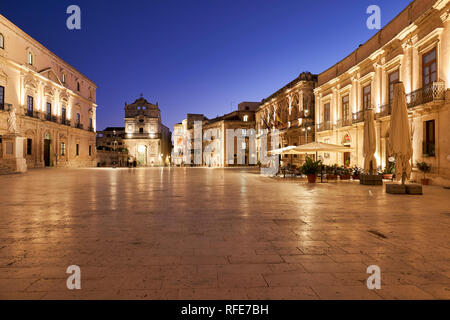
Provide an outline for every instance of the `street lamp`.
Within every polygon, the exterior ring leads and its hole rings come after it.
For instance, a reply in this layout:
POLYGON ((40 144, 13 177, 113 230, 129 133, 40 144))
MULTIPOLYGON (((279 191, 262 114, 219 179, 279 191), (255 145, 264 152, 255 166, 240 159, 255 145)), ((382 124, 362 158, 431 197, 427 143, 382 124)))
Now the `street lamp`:
POLYGON ((113 167, 115 170, 116 166, 116 146, 117 142, 116 137, 116 132, 117 131, 113 130, 113 136, 114 140, 113 145, 113 167))
POLYGON ((308 131, 312 130, 311 129, 311 126, 306 127, 308 128, 302 128, 302 131, 305 132, 305 145, 307 142, 308 131))

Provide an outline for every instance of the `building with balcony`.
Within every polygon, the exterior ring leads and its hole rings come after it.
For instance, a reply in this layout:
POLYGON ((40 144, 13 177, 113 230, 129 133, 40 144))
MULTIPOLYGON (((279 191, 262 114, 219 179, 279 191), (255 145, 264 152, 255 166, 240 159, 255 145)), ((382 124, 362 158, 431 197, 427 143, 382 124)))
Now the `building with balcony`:
POLYGON ((252 131, 255 132, 255 113, 260 104, 259 102, 241 102, 238 106, 237 110, 224 115, 209 119, 202 114, 188 114, 181 124, 175 125, 176 137, 174 134, 174 146, 176 155, 181 155, 180 159, 182 165, 217 167, 246 166, 257 163, 256 147, 252 153, 251 147, 251 143, 254 143, 255 135, 251 136, 252 131))
MULTIPOLYGON (((314 115, 315 111, 314 104, 315 103, 313 91, 317 82, 317 76, 307 72, 302 72, 298 77, 262 101, 256 112, 256 129, 259 134, 264 129, 268 130, 269 136, 267 140, 269 144, 271 140, 270 135, 272 130, 277 129, 279 133, 279 145, 274 148, 279 148, 289 146, 297 146, 314 141, 314 115)), ((304 161, 304 155, 284 155, 281 161, 298 166, 304 161)), ((259 151, 261 141, 257 141, 259 151)), ((272 147, 268 146, 268 150, 272 147)))
POLYGON ((141 97, 131 104, 125 104, 125 134, 123 140, 124 147, 128 150, 130 161, 136 161, 141 166, 162 166, 169 165, 172 145, 171 138, 171 133, 169 129, 161 123, 161 113, 157 102, 155 105, 149 102, 141 96, 141 97))
POLYGON ((348 56, 318 76, 318 87, 314 90, 316 101, 315 105, 316 137, 318 141, 349 146, 349 152, 344 154, 322 154, 326 163, 333 163, 363 166, 363 140, 364 110, 372 108, 376 115, 377 148, 376 155, 378 165, 384 168, 388 163, 390 156, 388 148, 391 107, 394 91, 394 84, 399 81, 403 82, 405 87, 413 147, 413 164, 424 161, 432 165, 432 176, 437 184, 442 179, 450 179, 450 115, 449 111, 450 95, 450 2, 446 0, 415 0, 380 31, 348 56))
POLYGON ((172 164, 176 166, 181 166, 183 163, 184 141, 184 134, 183 125, 182 123, 178 123, 174 125, 174 129, 172 137, 173 137, 173 141, 172 160, 172 164))
MULTIPOLYGON (((1 151, 4 148, 1 137, 11 133, 8 126, 9 110, 15 110, 14 123, 17 135, 24 138, 23 149, 21 153, 25 157, 28 168, 50 166, 93 166, 95 162, 96 93, 97 86, 89 79, 35 40, 6 18, 0 14, 0 157, 5 154, 1 151)), ((8 161, 0 159, 0 163, 8 161)))
POLYGON ((120 167, 125 166, 129 164, 128 157, 128 150, 124 146, 123 139, 125 136, 125 127, 108 127, 101 131, 97 131, 97 136, 96 140, 97 148, 97 152, 96 156, 97 160, 97 166, 103 167, 116 166, 120 167))
POLYGON ((243 102, 238 105, 238 110, 229 113, 215 118, 203 121, 202 142, 202 165, 210 167, 227 167, 257 165, 255 119, 255 113, 260 104, 259 102, 243 102))

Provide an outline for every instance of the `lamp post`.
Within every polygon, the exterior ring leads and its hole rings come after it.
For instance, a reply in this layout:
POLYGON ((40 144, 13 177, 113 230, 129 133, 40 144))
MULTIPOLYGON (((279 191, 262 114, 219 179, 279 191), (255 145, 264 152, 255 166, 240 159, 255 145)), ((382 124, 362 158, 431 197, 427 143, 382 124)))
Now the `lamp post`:
POLYGON ((116 166, 116 146, 117 142, 116 137, 116 132, 117 131, 113 130, 113 136, 114 140, 113 145, 113 167, 115 170, 116 166))
POLYGON ((307 144, 307 140, 308 132, 309 131, 311 130, 311 126, 306 127, 308 128, 303 127, 305 128, 302 128, 302 130, 305 134, 305 144, 307 144))

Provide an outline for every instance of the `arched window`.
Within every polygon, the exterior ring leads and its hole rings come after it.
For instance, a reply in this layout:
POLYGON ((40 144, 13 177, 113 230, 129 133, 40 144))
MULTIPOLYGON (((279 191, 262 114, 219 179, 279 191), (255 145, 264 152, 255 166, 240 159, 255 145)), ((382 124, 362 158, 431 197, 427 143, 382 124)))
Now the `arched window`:
POLYGON ((81 83, 77 82, 77 91, 80 91, 80 84, 81 83))
POLYGON ((28 52, 28 63, 29 65, 33 65, 33 56, 32 52, 28 52))
POLYGON ((4 38, 3 34, 0 33, 0 48, 3 49, 4 49, 4 38))

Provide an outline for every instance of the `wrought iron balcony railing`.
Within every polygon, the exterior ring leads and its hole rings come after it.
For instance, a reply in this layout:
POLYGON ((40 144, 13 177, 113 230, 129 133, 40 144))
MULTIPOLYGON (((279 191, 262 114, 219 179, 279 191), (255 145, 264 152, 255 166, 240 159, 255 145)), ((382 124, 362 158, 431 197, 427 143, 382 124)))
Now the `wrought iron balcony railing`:
POLYGON ((337 121, 336 126, 337 128, 341 128, 349 126, 353 125, 352 124, 352 119, 350 118, 346 118, 348 119, 341 119, 337 121))
POLYGON ((24 115, 30 117, 40 119, 40 112, 38 111, 32 110, 34 109, 28 109, 26 106, 24 109, 24 115))
MULTIPOLYGON (((127 134, 126 133, 125 137, 131 139, 156 139, 160 138, 160 134, 158 133, 131 133, 127 134)), ((197 139, 192 139, 192 141, 195 141, 197 139)), ((198 139, 199 141, 202 139, 198 139)))
POLYGON ((413 108, 420 105, 430 102, 435 101, 441 101, 445 100, 445 84, 442 80, 438 82, 434 82, 424 87, 414 91, 406 95, 406 100, 408 108, 413 108))
POLYGON ((12 106, 12 104, 10 104, 2 102, 1 104, 0 102, 0 110, 7 111, 9 111, 12 106))
POLYGON ((382 105, 380 108, 380 110, 376 115, 377 118, 384 117, 390 115, 392 111, 391 105, 389 102, 388 104, 382 105))
POLYGON ((355 123, 359 123, 364 121, 364 110, 363 110, 353 113, 353 117, 352 121, 353 125, 355 123))
POLYGON ((323 131, 330 130, 332 129, 332 125, 330 121, 328 121, 321 123, 317 124, 317 131, 319 132, 323 131))
POLYGON ((81 123, 76 123, 75 127, 79 129, 83 129, 83 124, 81 123))

